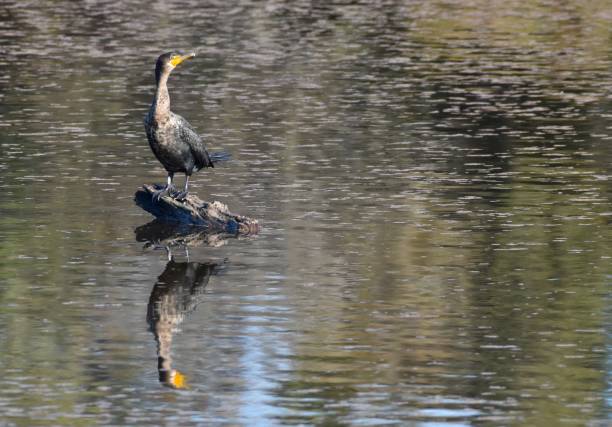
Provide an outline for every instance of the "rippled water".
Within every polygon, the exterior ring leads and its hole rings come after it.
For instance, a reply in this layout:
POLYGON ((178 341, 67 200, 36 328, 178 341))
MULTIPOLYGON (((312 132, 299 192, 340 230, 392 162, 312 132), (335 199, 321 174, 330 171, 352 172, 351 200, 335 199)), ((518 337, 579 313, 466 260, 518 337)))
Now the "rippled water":
POLYGON ((609 2, 499 1, 241 2, 8 2, 0 6, 0 424, 5 425, 291 425, 407 425, 430 426, 501 425, 606 425, 611 420, 612 378, 610 296, 611 266, 612 12, 609 2), (208 138, 209 149, 232 151, 232 163, 194 175, 192 190, 203 198, 221 200, 240 213, 260 219, 264 228, 258 237, 241 239, 191 235, 156 223, 133 203, 133 194, 142 183, 163 182, 166 176, 146 143, 142 121, 152 97, 154 58, 169 49, 196 50, 199 56, 174 72, 169 83, 173 107, 208 138), (158 248, 174 239, 190 239, 190 247, 158 248))

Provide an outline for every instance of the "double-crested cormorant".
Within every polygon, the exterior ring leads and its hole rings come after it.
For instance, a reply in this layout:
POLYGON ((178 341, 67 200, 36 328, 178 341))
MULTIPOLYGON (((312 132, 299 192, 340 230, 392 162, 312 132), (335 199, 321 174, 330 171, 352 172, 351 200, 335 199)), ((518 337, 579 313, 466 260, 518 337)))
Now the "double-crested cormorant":
POLYGON ((178 199, 183 199, 187 196, 189 179, 193 171, 208 167, 214 167, 213 162, 203 143, 202 139, 188 122, 182 117, 170 111, 170 100, 167 85, 168 78, 173 69, 187 59, 193 58, 196 54, 181 55, 174 52, 169 52, 160 56, 157 60, 155 74, 157 88, 153 102, 144 121, 147 137, 151 148, 156 157, 168 172, 167 183, 165 187, 154 194, 154 199, 159 200, 163 195, 167 194, 178 199), (186 177, 184 191, 177 193, 172 183, 173 177, 176 172, 185 173, 186 177))

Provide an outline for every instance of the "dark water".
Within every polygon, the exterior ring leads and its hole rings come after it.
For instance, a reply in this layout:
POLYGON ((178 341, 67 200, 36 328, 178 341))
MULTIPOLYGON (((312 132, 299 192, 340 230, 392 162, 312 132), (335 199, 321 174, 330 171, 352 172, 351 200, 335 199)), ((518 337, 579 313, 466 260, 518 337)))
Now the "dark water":
POLYGON ((0 425, 239 425, 596 426, 610 422, 612 356, 610 297, 611 269, 612 9, 608 1, 549 1, 195 2, 18 2, 0 1, 0 425), (145 242, 176 238, 133 203, 133 194, 142 183, 164 182, 164 172, 148 148, 141 121, 152 98, 154 59, 168 49, 196 50, 199 56, 174 72, 169 85, 174 109, 208 137, 209 148, 230 150, 235 158, 228 165, 194 175, 192 190, 203 198, 222 200, 237 212, 258 218, 265 227, 257 238, 225 240, 191 235, 197 246, 172 248, 172 259, 145 242))

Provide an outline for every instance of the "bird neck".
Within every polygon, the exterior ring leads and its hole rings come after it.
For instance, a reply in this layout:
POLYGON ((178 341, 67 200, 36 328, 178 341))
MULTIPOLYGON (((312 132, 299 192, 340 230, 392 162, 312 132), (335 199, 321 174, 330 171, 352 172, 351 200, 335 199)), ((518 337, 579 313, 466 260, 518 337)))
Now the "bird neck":
POLYGON ((157 82, 157 87, 155 96, 152 107, 154 117, 157 122, 163 122, 169 117, 170 113, 170 99, 167 84, 169 73, 165 73, 160 76, 157 82))

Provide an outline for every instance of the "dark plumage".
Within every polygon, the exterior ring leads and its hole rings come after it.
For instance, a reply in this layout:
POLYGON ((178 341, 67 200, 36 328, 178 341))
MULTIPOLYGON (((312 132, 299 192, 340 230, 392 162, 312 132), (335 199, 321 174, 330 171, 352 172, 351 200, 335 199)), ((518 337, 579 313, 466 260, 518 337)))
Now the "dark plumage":
POLYGON ((156 157, 168 172, 167 186, 153 195, 157 200, 167 193, 176 198, 183 199, 187 196, 189 179, 192 173, 206 167, 214 167, 213 161, 207 151, 201 138, 187 121, 182 117, 170 111, 170 100, 167 85, 168 78, 173 69, 187 59, 193 58, 196 54, 180 55, 174 52, 170 52, 162 55, 158 58, 155 70, 156 84, 157 88, 153 102, 144 121, 147 137, 151 148, 156 157), (173 175, 178 172, 185 173, 186 177, 184 191, 177 194, 172 183, 173 175))

